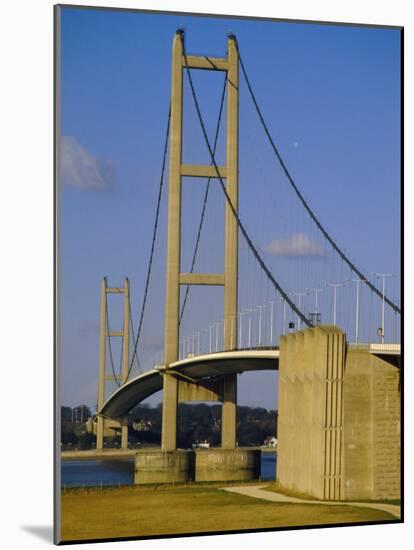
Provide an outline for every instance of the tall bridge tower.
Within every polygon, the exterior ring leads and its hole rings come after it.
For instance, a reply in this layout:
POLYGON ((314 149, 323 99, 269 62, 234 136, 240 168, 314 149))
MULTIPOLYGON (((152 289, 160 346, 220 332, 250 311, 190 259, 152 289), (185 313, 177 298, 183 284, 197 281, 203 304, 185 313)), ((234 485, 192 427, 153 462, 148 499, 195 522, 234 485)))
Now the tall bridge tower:
MULTIPOLYGON (((192 69, 223 71, 227 72, 227 130, 226 165, 218 168, 220 177, 226 180, 226 190, 236 212, 238 208, 238 139, 239 95, 238 52, 234 36, 228 36, 228 58, 213 58, 206 56, 184 56, 183 31, 178 31, 174 37, 172 59, 171 115, 170 138, 168 221, 168 240, 166 286, 165 345, 164 359, 165 365, 163 388, 164 392, 163 403, 162 448, 166 451, 175 450, 177 445, 177 408, 180 380, 168 372, 168 367, 178 359, 179 351, 179 325, 180 285, 219 285, 224 287, 224 351, 237 347, 238 238, 238 229, 237 220, 226 200, 225 221, 225 244, 224 273, 182 273, 180 264, 181 250, 181 185, 183 177, 217 177, 217 172, 214 166, 204 165, 187 165, 182 163, 183 117, 183 69, 187 66, 192 69)), ((222 447, 226 449, 236 449, 237 374, 225 376, 219 397, 223 401, 222 418, 222 447)))
MULTIPOLYGON (((129 280, 126 278, 123 287, 108 287, 107 278, 104 277, 101 287, 101 304, 100 337, 99 375, 98 384, 98 411, 100 411, 105 401, 106 386, 107 382, 116 382, 119 384, 123 384, 127 381, 129 368, 129 352, 130 298, 129 280), (122 331, 110 331, 108 320, 108 294, 123 295, 123 327, 122 331), (110 346, 110 338, 121 338, 122 342, 122 372, 118 374, 114 373, 108 375, 107 368, 106 354, 107 342, 110 346)), ((127 449, 128 443, 128 416, 116 419, 105 418, 98 413, 96 427, 96 448, 103 451, 104 445, 104 436, 107 435, 113 436, 119 433, 121 434, 121 449, 127 449)))

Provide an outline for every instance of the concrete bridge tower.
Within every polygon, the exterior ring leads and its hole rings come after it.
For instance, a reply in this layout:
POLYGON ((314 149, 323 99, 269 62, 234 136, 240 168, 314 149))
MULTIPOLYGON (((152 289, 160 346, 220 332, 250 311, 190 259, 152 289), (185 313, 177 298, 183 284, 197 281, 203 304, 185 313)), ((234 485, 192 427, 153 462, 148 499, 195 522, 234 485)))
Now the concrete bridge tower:
MULTIPOLYGON (((185 165, 182 162, 183 107, 183 74, 186 64, 183 52, 183 33, 179 30, 174 37, 172 63, 171 114, 169 179, 168 220, 168 242, 166 288, 165 345, 164 359, 166 368, 164 375, 164 384, 162 438, 162 450, 175 451, 177 443, 177 407, 180 383, 182 387, 180 393, 185 395, 185 384, 174 375, 168 373, 168 367, 178 359, 179 340, 180 285, 224 285, 224 349, 229 350, 237 347, 237 326, 238 232, 237 220, 227 203, 225 214, 225 258, 223 274, 201 273, 182 273, 180 268, 181 230, 181 187, 182 177, 218 177, 214 166, 185 165)), ((238 207, 238 120, 239 104, 238 73, 238 53, 234 36, 228 36, 228 58, 209 58, 205 56, 187 56, 188 67, 194 69, 215 70, 226 71, 228 80, 227 95, 227 133, 226 166, 219 167, 220 177, 225 178, 227 192, 236 211, 238 207)), ((236 437, 237 375, 233 374, 225 377, 221 386, 220 399, 223 403, 222 416, 222 448, 227 449, 236 449, 236 437)), ((203 392, 200 387, 198 398, 203 400, 203 392)), ((194 387, 191 392, 194 397, 194 387)))
MULTIPOLYGON (((126 277, 123 287, 108 287, 106 276, 104 277, 101 287, 101 307, 100 330, 100 347, 99 368, 98 391, 98 411, 100 411, 105 401, 105 392, 107 382, 116 382, 123 384, 127 381, 129 368, 129 338, 130 316, 130 296, 129 281, 126 277), (108 339, 113 337, 122 338, 122 371, 120 375, 108 374, 106 362, 106 346, 108 339), (109 331, 107 310, 108 306, 107 294, 123 295, 123 331, 109 331)), ((105 418, 99 414, 93 428, 96 433, 96 448, 103 451, 104 445, 104 436, 113 436, 121 433, 121 449, 127 449, 128 443, 128 416, 115 419, 105 418)))

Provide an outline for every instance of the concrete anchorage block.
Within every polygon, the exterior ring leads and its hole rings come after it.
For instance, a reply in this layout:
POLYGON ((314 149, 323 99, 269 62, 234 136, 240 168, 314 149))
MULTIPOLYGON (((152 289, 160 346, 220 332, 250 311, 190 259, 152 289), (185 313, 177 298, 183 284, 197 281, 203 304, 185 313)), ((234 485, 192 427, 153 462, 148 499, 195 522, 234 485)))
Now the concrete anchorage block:
POLYGON ((183 450, 179 449, 172 451, 166 451, 159 449, 147 450, 138 451, 135 456, 135 475, 134 480, 135 484, 172 483, 182 483, 194 481, 194 452, 190 450, 183 450))
POLYGON ((260 473, 261 451, 257 450, 237 448, 238 449, 200 449, 195 451, 195 478, 197 482, 202 481, 243 481, 259 479, 260 473))

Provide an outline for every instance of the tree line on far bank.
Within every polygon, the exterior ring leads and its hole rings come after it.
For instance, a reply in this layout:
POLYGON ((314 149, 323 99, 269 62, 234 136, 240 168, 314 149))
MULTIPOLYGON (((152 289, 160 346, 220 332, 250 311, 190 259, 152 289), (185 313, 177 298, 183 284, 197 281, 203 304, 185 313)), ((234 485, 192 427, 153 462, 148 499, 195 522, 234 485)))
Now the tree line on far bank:
MULTIPOLYGON (((177 427, 177 443, 179 448, 191 448, 193 444, 206 443, 212 446, 221 446, 221 404, 209 405, 205 403, 178 404, 177 427)), ((254 446, 263 445, 265 441, 271 437, 277 437, 277 412, 259 407, 237 406, 237 442, 239 446, 254 446)), ((128 442, 130 447, 138 447, 146 445, 161 445, 162 403, 154 407, 144 404, 140 404, 132 410, 129 416, 129 425, 128 442)), ((69 413, 69 407, 62 407, 61 430, 62 449, 74 448, 83 449, 94 448, 96 443, 95 436, 87 431, 86 424, 88 411, 84 411, 81 422, 78 414, 74 420, 69 413)), ((116 436, 112 438, 105 438, 106 445, 116 447, 120 445, 120 437, 116 436)))

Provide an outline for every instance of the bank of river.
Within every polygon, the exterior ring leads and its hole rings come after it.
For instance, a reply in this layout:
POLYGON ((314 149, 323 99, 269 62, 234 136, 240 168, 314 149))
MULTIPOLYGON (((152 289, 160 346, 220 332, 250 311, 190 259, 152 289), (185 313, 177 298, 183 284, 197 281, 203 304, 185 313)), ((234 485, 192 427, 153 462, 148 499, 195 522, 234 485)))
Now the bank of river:
MULTIPOLYGON (((134 458, 124 458, 120 460, 112 459, 108 459, 91 460, 68 460, 62 461, 61 468, 61 483, 62 487, 72 487, 113 486, 132 485, 134 481, 134 458)), ((276 469, 276 453, 268 452, 262 452, 261 457, 261 480, 271 480, 275 479, 276 469)))

